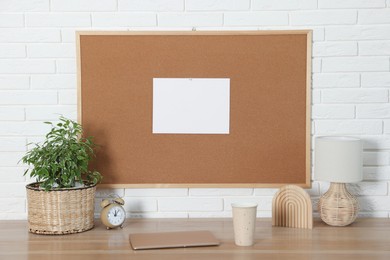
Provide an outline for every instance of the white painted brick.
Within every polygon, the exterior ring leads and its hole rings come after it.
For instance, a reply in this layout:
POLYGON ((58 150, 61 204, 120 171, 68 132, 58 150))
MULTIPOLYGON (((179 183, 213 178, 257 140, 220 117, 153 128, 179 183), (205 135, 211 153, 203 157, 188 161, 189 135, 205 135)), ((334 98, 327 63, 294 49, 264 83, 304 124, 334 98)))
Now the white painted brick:
POLYGON ((377 73, 362 73, 361 78, 362 83, 362 87, 390 87, 390 73, 388 72, 381 72, 377 73))
POLYGON ((66 43, 75 43, 76 35, 76 31, 88 31, 92 29, 89 27, 78 27, 76 28, 61 28, 61 42, 66 43))
POLYGON ((65 1, 61 0, 51 0, 51 11, 84 11, 88 12, 99 11, 115 11, 117 8, 117 1, 115 0, 69 0, 65 1))
POLYGON ((388 71, 390 66, 389 59, 390 58, 384 57, 341 57, 341 58, 337 57, 331 58, 322 58, 322 72, 354 72, 359 71, 363 72, 374 71, 388 71))
MULTIPOLYGON (((254 196, 271 196, 273 197, 279 189, 273 188, 257 188, 256 187, 254 196)), ((314 196, 319 195, 319 187, 317 182, 313 182, 312 184, 312 188, 304 190, 310 195, 314 196)))
POLYGON ((147 188, 142 189, 138 188, 133 188, 131 189, 125 189, 125 196, 128 197, 165 197, 169 196, 174 197, 179 196, 187 196, 188 194, 188 189, 184 188, 147 188))
POLYGON ((133 26, 156 26, 157 23, 156 19, 156 15, 152 13, 93 13, 92 16, 92 25, 95 26, 103 27, 122 26, 126 27, 133 26))
MULTIPOLYGON (((135 213, 131 212, 126 215, 127 217, 132 219, 135 218, 145 218, 149 219, 160 218, 178 218, 182 219, 184 218, 188 218, 188 213, 184 212, 153 212, 139 213, 135 213)), ((166 230, 168 233, 168 231, 172 231, 172 228, 166 230)))
POLYGON ((323 28, 312 28, 312 38, 313 42, 324 41, 325 39, 325 29, 323 28))
POLYGON ((354 56, 358 54, 358 50, 357 43, 355 42, 318 42, 313 44, 313 55, 314 57, 331 56, 354 56))
POLYGON ((253 189, 251 188, 200 188, 191 188, 189 191, 190 196, 246 196, 253 195, 253 189))
POLYGON ((313 74, 313 88, 323 88, 344 87, 359 87, 360 85, 360 79, 359 74, 355 73, 317 73, 313 74))
POLYGON ((368 167, 364 167, 363 170, 363 176, 364 180, 390 180, 390 167, 388 166, 382 167, 370 166, 368 167))
POLYGON ((389 24, 390 22, 390 10, 386 9, 371 9, 369 10, 360 10, 358 13, 358 23, 361 24, 389 24))
POLYGON ((30 80, 28 76, 16 76, 10 75, 12 76, 6 75, 0 75, 0 90, 6 90, 10 89, 14 90, 23 89, 28 89, 30 84, 29 82, 30 80))
MULTIPOLYGON (((189 218, 232 218, 232 212, 230 211, 223 211, 221 212, 189 212, 188 215, 189 218)), ((258 214, 257 215, 258 217, 258 214)))
POLYGON ((263 210, 261 211, 268 210, 272 210, 272 198, 274 197, 244 197, 238 198, 232 197, 228 197, 224 199, 224 207, 225 211, 232 211, 231 203, 257 203, 258 205, 257 209, 258 211, 263 210))
POLYGON ((21 182, 25 182, 25 177, 23 176, 26 169, 27 168, 21 167, 0 167, 0 182, 2 183, 21 182))
POLYGON ((59 104, 64 105, 76 105, 77 103, 77 94, 76 90, 63 90, 59 91, 59 104))
MULTIPOLYGON (((324 41, 325 37, 325 29, 322 27, 318 27, 310 26, 310 28, 308 29, 312 30, 312 40, 313 42, 317 42, 324 41)), ((294 26, 294 30, 307 30, 308 28, 308 26, 294 26)), ((286 27, 286 30, 290 30, 291 29, 290 27, 286 27)), ((274 28, 269 28, 272 29, 276 29, 274 28)))
POLYGON ((371 104, 367 105, 358 105, 357 108, 357 118, 368 118, 366 119, 375 118, 390 118, 390 104, 378 104, 372 105, 374 104, 371 104))
MULTIPOLYGON (((117 196, 121 197, 121 198, 125 196, 125 189, 119 188, 116 189, 104 188, 97 187, 95 196, 98 198, 103 199, 112 198, 109 196, 114 195, 112 196, 117 196)), ((98 200, 98 201, 100 205, 101 200, 98 200)))
POLYGON ((158 21, 158 26, 166 26, 170 27, 185 26, 222 26, 223 22, 223 15, 220 13, 160 13, 157 15, 158 21))
POLYGON ((6 152, 10 151, 11 152, 26 151, 26 138, 20 137, 0 137, 0 152, 6 152))
POLYGON ((352 24, 356 24, 357 18, 357 12, 353 10, 347 10, 339 11, 341 10, 333 11, 320 11, 314 10, 316 11, 294 11, 290 13, 290 24, 293 25, 337 25, 352 24))
MULTIPOLYGON (((2 213, 10 213, 25 212, 26 210, 26 201, 25 199, 17 198, 11 198, 8 196, 5 197, 7 198, 1 198, 0 201, 0 208, 2 208, 2 213)), ((1 216, 1 219, 4 219, 3 216, 1 216)), ((13 215, 11 219, 15 218, 13 217, 13 215)))
POLYGON ((124 197, 125 203, 124 207, 127 213, 128 212, 146 212, 157 211, 157 199, 153 198, 136 198, 124 197))
POLYGON ((1 91, 0 94, 0 105, 37 105, 52 104, 56 104, 57 102, 57 93, 52 91, 1 91))
POLYGON ((52 75, 48 74, 50 75, 32 75, 31 78, 31 88, 34 89, 76 89, 77 81, 76 75, 74 74, 60 74, 52 75))
POLYGON ((385 0, 341 0, 343 1, 337 0, 319 0, 319 8, 324 8, 322 9, 331 8, 377 8, 384 7, 385 5, 385 0))
POLYGON ((240 11, 249 10, 250 6, 250 0, 216 0, 212 1, 202 0, 186 0, 186 4, 185 6, 187 11, 240 11))
POLYGON ((23 213, 19 212, 15 213, 0 213, 0 219, 3 220, 27 220, 27 213, 24 211, 23 213))
POLYGON ((26 49, 25 45, 19 44, 0 44, 0 58, 21 58, 26 57, 26 49))
MULTIPOLYGON (((30 176, 28 172, 25 177, 26 181, 26 183, 32 183, 37 181, 36 178, 30 176)), ((25 166, 26 168, 28 167, 26 166, 25 166)))
MULTIPOLYGON (((19 164, 20 159, 26 154, 23 152, 12 152, 9 151, 5 152, 0 152, 0 166, 3 167, 21 166, 25 166, 20 162, 19 164)), ((2 197, 4 196, 1 196, 2 188, 0 187, 0 197, 2 197)), ((2 184, 0 184, 1 187, 2 184)))
POLYGON ((367 136, 363 136, 359 137, 363 140, 363 148, 366 149, 387 150, 385 149, 390 150, 390 136, 388 135, 380 135, 374 136, 376 135, 370 136, 365 135, 367 136))
POLYGON ((312 118, 317 119, 351 119, 355 117, 355 109, 353 105, 324 105, 320 104, 322 105, 314 105, 312 108, 312 118))
POLYGON ((34 144, 39 144, 43 143, 46 139, 45 135, 43 133, 42 135, 32 136, 27 136, 27 139, 28 149, 31 149, 32 148, 34 144))
POLYGON ((328 89, 322 90, 321 97, 323 103, 367 103, 388 102, 388 90, 384 89, 328 89))
POLYGON ((387 212, 383 211, 377 211, 375 212, 358 212, 358 218, 387 218, 389 217, 387 212))
POLYGON ((31 60, 9 59, 1 59, 0 62, 0 72, 3 73, 15 74, 20 73, 54 73, 55 71, 55 62, 51 60, 31 60))
MULTIPOLYGON (((134 28, 122 27, 78 27, 76 28, 69 28, 61 29, 61 34, 62 42, 65 43, 75 43, 76 33, 76 31, 109 31, 122 31, 135 30, 139 30, 139 28, 133 27, 134 28)), ((157 28, 155 27, 151 27, 153 31, 157 30, 157 28)), ((142 28, 143 31, 147 29, 143 28, 142 28)), ((190 27, 189 30, 191 29, 190 27)))
POLYGON ((390 161, 390 153, 388 152, 364 152, 363 155, 363 164, 366 166, 384 166, 389 165, 390 161))
POLYGON ((252 3, 252 9, 255 10, 298 10, 313 9, 317 9, 317 1, 309 0, 298 0, 294 1, 288 0, 278 0, 274 1, 264 0, 253 0, 252 3))
POLYGON ((53 121, 58 120, 59 115, 65 116, 67 118, 76 118, 77 116, 77 106, 71 105, 73 106, 53 106, 31 107, 27 107, 26 110, 26 119, 34 121, 35 120, 48 120, 53 121))
POLYGON ((330 135, 334 134, 338 135, 345 134, 349 135, 380 134, 382 133, 382 122, 379 120, 361 120, 357 121, 353 120, 317 120, 315 123, 315 133, 322 135, 330 135))
POLYGON ((321 72, 322 66, 322 59, 318 58, 313 58, 312 61, 312 73, 317 73, 321 72))
POLYGON ((158 207, 159 211, 168 211, 172 212, 181 211, 223 211, 223 199, 221 198, 158 198, 158 207))
MULTIPOLYGON (((320 194, 321 196, 326 192, 329 190, 330 184, 330 183, 326 181, 327 182, 323 181, 319 181, 320 190, 320 194)), ((319 205, 316 205, 316 209, 318 206, 319 205)), ((318 201, 317 202, 318 204, 318 201)))
POLYGON ((27 45, 27 56, 33 58, 74 58, 76 55, 76 48, 75 44, 70 44, 66 43, 60 44, 54 43, 50 43, 48 44, 31 44, 27 45))
POLYGON ((20 121, 25 119, 25 113, 23 108, 19 107, 12 107, 0 106, 0 120, 5 121, 20 121))
POLYGON ((63 73, 65 74, 70 73, 75 74, 76 72, 76 63, 75 59, 63 59, 61 60, 57 60, 56 63, 57 73, 63 73))
POLYGON ((6 184, 0 184, 0 197, 5 198, 3 197, 16 198, 25 197, 26 195, 25 183, 8 183, 6 184))
POLYGON ((390 39, 390 25, 369 25, 365 26, 334 26, 325 28, 325 39, 328 40, 383 40, 390 39))
POLYGON ((390 41, 373 41, 375 42, 369 41, 365 41, 367 42, 360 42, 359 45, 359 55, 390 55, 390 41))
MULTIPOLYGON (((142 27, 142 31, 147 31, 151 32, 158 31, 179 31, 177 32, 184 31, 189 31, 193 30, 194 27, 188 26, 180 26, 176 27, 172 26, 173 27, 166 26, 164 27, 142 27)), ((212 30, 212 28, 221 28, 222 31, 224 27, 217 26, 215 27, 209 26, 211 27, 197 27, 196 30, 208 30, 206 29, 212 30)), ((140 30, 136 27, 130 27, 125 30, 127 31, 138 31, 140 30)), ((120 28, 123 30, 124 30, 124 28, 120 28)))
POLYGON ((36 29, 14 28, 0 28, 0 43, 24 43, 47 42, 60 42, 61 38, 60 37, 60 29, 36 29))
POLYGON ((0 13, 0 27, 23 27, 24 25, 24 21, 23 14, 14 14, 4 13, 0 13))
POLYGON ((317 104, 321 103, 321 91, 319 90, 313 90, 312 93, 312 102, 313 104, 317 104))
POLYGON ((366 211, 370 212, 377 211, 381 211, 390 210, 390 197, 388 196, 365 196, 363 197, 359 197, 357 198, 359 202, 361 210, 362 211, 366 211))
POLYGON ((0 10, 3 12, 21 12, 42 11, 49 11, 50 4, 49 1, 51 0, 17 0, 19 1, 11 0, 1 0, 0 3, 0 10))
POLYGON ((266 218, 271 219, 272 217, 272 211, 270 210, 266 211, 258 211, 257 214, 257 218, 266 218))
MULTIPOLYGON (((67 28, 61 29, 61 38, 62 42, 67 43, 75 43, 76 41, 76 31, 123 31, 127 31, 131 29, 132 28, 124 27, 117 27, 119 26, 113 27, 95 27, 97 26, 86 29, 87 28, 67 28)), ((139 28, 134 28, 135 30, 139 30, 139 28)), ((143 31, 146 28, 142 28, 143 31)), ((157 27, 153 27, 151 28, 155 28, 157 27)))
POLYGON ((390 134, 390 120, 384 120, 384 133, 389 134, 390 134))
POLYGON ((254 191, 254 195, 257 196, 274 196, 279 189, 275 188, 255 188, 254 191))
POLYGON ((26 27, 66 27, 87 26, 91 26, 91 21, 90 14, 86 13, 28 13, 25 15, 26 23, 26 27))
MULTIPOLYGON (((15 164, 17 152, 24 156, 26 142, 43 140, 50 127, 34 120, 55 120, 59 117, 55 113, 69 113, 69 117, 76 117, 76 93, 75 30, 137 30, 137 26, 143 26, 143 30, 190 30, 195 26, 208 26, 198 30, 286 30, 296 23, 293 29, 314 29, 313 62, 313 74, 312 109, 314 134, 341 134, 357 136, 363 139, 365 152, 364 182, 352 185, 350 189, 364 204, 360 216, 379 217, 388 217, 390 209, 388 196, 390 176, 390 121, 389 93, 386 87, 390 87, 390 23, 387 9, 377 9, 355 10, 361 8, 382 8, 386 0, 349 0, 337 1, 333 0, 319 1, 320 8, 327 9, 348 8, 352 10, 317 10, 317 1, 305 0, 286 1, 236 0, 197 1, 191 0, 117 0, 72 0, 68 1, 52 0, 52 13, 43 13, 49 10, 49 0, 0 0, 0 46, 0 184, 11 189, 13 184, 19 185, 15 200, 6 189, 0 192, 0 206, 11 199, 17 202, 2 207, 10 209, 0 213, 0 219, 26 218, 24 182, 33 179, 23 176, 25 165, 15 164), (156 24, 157 16, 166 18, 172 25, 156 24), (360 25, 342 26, 342 23, 351 23, 351 13, 360 25), (57 27, 53 28, 18 28, 24 25, 24 15, 26 19, 26 26, 57 27), (92 17, 102 17, 101 24, 92 26, 92 17), (141 20, 145 16, 155 17, 152 24, 141 20), (38 93, 54 95, 50 102, 38 93), (118 9, 117 20, 111 18, 118 9), (322 25, 338 22, 328 28, 322 25), (188 13, 180 13, 184 8, 184 2, 188 13), (248 9, 251 1, 251 12, 242 12, 248 9), (356 115, 353 108, 357 109, 357 119, 351 120, 356 115), (35 61, 47 64, 36 66, 35 61), (319 14, 311 19, 307 18, 314 14, 319 14), (29 11, 40 11, 36 15, 29 11), (292 24, 288 23, 290 13, 292 24), (340 57, 356 55, 360 57, 340 57), (364 57, 360 56, 383 56, 379 57, 364 57), (375 89, 363 89, 371 86, 375 89), (151 12, 144 13, 126 11, 151 12), (54 58, 49 60, 39 58, 54 58)), ((152 218, 222 217, 231 219, 231 210, 227 207, 232 200, 254 199, 259 201, 258 217, 271 217, 272 197, 276 189, 102 189, 99 198, 118 190, 124 197, 126 193, 128 217, 152 218)), ((312 189, 308 190, 315 203, 318 199, 320 182, 314 182, 312 189)), ((99 202, 95 212, 100 213, 99 202)))
MULTIPOLYGON (((199 31, 239 31, 259 31, 260 29, 256 27, 249 26, 233 27, 235 26, 229 27, 230 26, 226 26, 222 27, 202 27, 196 28, 198 32, 199 31)), ((193 28, 189 27, 185 29, 187 30, 191 30, 193 28)), ((272 29, 268 29, 266 30, 270 30, 272 29)), ((172 28, 175 29, 177 28, 172 28)))
POLYGON ((348 183, 347 186, 348 191, 350 191, 352 195, 359 196, 376 195, 378 196, 383 195, 387 195, 388 193, 388 186, 387 182, 361 182, 357 183, 348 183))
MULTIPOLYGON (((313 42, 324 41, 325 37, 325 31, 323 27, 315 26, 294 26, 293 30, 308 30, 308 29, 312 30, 312 40, 313 42)), ((260 26, 259 28, 249 27, 225 27, 222 29, 228 28, 228 30, 259 30, 263 31, 270 30, 289 30, 293 29, 291 27, 287 25, 288 26, 260 26)), ((218 28, 213 29, 218 31, 218 28)))
POLYGON ((262 12, 233 12, 224 14, 224 24, 228 26, 273 26, 288 25, 288 12, 268 11, 262 12))
POLYGON ((157 0, 159 1, 151 0, 118 0, 118 10, 121 11, 183 11, 184 9, 184 0, 157 0))
POLYGON ((311 196, 318 196, 320 195, 319 184, 317 181, 313 181, 315 182, 312 182, 312 187, 309 189, 305 189, 306 192, 311 196))

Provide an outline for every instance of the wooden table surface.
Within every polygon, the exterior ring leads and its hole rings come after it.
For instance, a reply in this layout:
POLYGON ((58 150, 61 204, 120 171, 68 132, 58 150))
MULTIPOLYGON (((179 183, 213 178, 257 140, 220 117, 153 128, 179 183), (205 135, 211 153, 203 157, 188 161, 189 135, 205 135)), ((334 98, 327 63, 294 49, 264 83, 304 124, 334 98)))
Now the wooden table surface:
POLYGON ((254 246, 248 247, 239 247, 234 245, 232 219, 127 219, 124 229, 106 230, 98 220, 94 229, 83 233, 62 236, 38 235, 28 233, 26 221, 0 221, 0 260, 17 259, 35 260, 40 259, 94 260, 109 259, 190 259, 215 259, 219 260, 230 259, 246 260, 251 259, 333 259, 357 259, 390 259, 390 219, 359 219, 353 224, 347 227, 331 227, 319 221, 315 221, 313 230, 309 230, 275 227, 271 227, 271 220, 258 220, 256 228, 256 242, 254 246), (130 233, 151 232, 184 231, 185 230, 211 230, 221 242, 221 246, 213 247, 185 248, 156 250, 132 251, 128 237, 130 233))

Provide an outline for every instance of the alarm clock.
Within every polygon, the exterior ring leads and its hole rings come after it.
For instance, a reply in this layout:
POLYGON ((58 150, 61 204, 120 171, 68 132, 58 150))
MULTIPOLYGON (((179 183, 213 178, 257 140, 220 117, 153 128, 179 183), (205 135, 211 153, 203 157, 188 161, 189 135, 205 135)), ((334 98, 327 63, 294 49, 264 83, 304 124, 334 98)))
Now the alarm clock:
POLYGON ((100 213, 102 223, 106 226, 107 229, 111 229, 119 227, 122 228, 126 218, 126 213, 123 207, 125 201, 121 198, 117 197, 118 198, 108 199, 104 199, 101 203, 100 205, 102 209, 101 214, 100 213))

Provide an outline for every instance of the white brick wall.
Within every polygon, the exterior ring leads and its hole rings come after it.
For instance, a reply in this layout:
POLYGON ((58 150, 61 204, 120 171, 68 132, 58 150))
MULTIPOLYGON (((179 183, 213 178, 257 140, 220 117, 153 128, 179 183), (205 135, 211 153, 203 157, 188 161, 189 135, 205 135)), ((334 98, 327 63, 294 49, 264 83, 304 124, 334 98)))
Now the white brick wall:
POLYGON ((31 13, 31 14, 25 14, 26 24, 27 27, 63 27, 86 26, 91 26, 90 14, 86 13, 49 13, 51 14, 43 13, 31 13))
POLYGON ((118 10, 121 11, 183 11, 184 9, 184 1, 182 0, 161 0, 157 1, 153 0, 118 0, 118 10))
POLYGON ((156 15, 152 13, 126 13, 128 12, 121 13, 115 12, 117 13, 96 13, 92 15, 92 25, 96 27, 96 26, 103 27, 113 27, 115 26, 119 27, 123 26, 125 27, 134 26, 138 26, 142 27, 147 26, 156 26, 156 15))
MULTIPOLYGON (((32 180, 23 176, 25 166, 17 163, 26 150, 26 143, 40 141, 50 127, 41 122, 56 119, 58 113, 75 119, 77 115, 76 98, 75 30, 191 30, 194 26, 199 30, 268 30, 313 29, 312 92, 312 129, 313 138, 319 135, 348 135, 360 137, 364 142, 364 182, 349 185, 351 191, 358 196, 362 209, 360 216, 390 217, 390 106, 389 102, 390 72, 390 0, 384 0, 216 0, 17 0, 0 0, 0 209, 0 219, 11 219, 26 218, 26 203, 24 185, 32 180)), ((98 215, 100 199, 113 192, 125 197, 127 210, 130 217, 158 218, 163 217, 231 217, 231 202, 254 201, 259 203, 258 216, 271 217, 271 201, 276 189, 233 189, 225 188, 195 189, 179 188, 174 189, 99 189, 97 194, 96 211, 98 215)), ((314 181, 308 192, 316 204, 320 195, 328 189, 330 183, 314 181)))

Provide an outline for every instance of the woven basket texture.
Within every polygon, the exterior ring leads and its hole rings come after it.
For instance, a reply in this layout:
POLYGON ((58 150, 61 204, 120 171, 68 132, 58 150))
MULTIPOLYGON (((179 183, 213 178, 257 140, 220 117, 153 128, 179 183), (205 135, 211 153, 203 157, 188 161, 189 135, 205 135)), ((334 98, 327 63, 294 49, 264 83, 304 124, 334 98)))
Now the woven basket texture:
POLYGON ((81 188, 55 190, 49 191, 44 191, 38 188, 40 183, 33 183, 26 186, 27 193, 28 213, 28 228, 31 233, 57 235, 78 233, 92 229, 94 226, 94 204, 96 185, 92 185, 81 188))
POLYGON ((332 183, 329 189, 320 199, 318 204, 318 208, 322 220, 329 225, 334 226, 346 226, 354 222, 358 214, 359 208, 359 204, 356 198, 346 189, 346 185, 343 183, 332 183))

